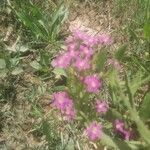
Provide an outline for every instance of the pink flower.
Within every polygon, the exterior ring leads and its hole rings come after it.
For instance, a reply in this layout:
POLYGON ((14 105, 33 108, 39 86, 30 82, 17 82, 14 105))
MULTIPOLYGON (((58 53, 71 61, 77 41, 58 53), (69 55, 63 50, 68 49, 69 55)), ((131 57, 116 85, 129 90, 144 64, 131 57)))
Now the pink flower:
POLYGON ((93 141, 98 140, 101 138, 102 134, 102 126, 99 124, 95 122, 92 122, 85 130, 86 135, 88 136, 89 140, 93 141))
POLYGON ((60 110, 62 114, 64 119, 68 121, 70 121, 74 119, 76 114, 73 102, 73 100, 69 98, 68 94, 65 92, 58 92, 54 93, 52 97, 53 101, 53 105, 58 109, 60 110))
POLYGON ((65 53, 57 57, 53 60, 51 64, 52 64, 53 67, 66 68, 70 65, 71 61, 71 57, 70 56, 68 53, 65 53))
POLYGON ((121 120, 117 120, 119 119, 115 120, 114 126, 115 126, 116 131, 123 132, 125 125, 123 121, 121 120))
POLYGON ((104 114, 108 111, 109 107, 107 102, 98 100, 96 102, 96 109, 98 113, 100 113, 104 114))
POLYGON ((52 97, 53 103, 53 104, 57 109, 64 110, 67 108, 65 107, 72 105, 72 102, 69 98, 67 93, 65 92, 58 92, 54 93, 52 97))
POLYGON ((125 128, 125 123, 123 121, 119 120, 115 120, 115 128, 118 134, 122 136, 121 137, 125 139, 126 140, 130 140, 132 137, 133 136, 132 131, 125 128))
POLYGON ((92 36, 83 31, 82 31, 78 29, 73 31, 73 36, 77 39, 81 41, 86 45, 90 47, 95 46, 93 45, 97 44, 97 40, 98 41, 96 37, 94 36, 92 36))
POLYGON ((75 119, 76 113, 76 112, 73 105, 71 105, 67 107, 66 108, 63 112, 62 110, 62 114, 65 116, 63 116, 65 120, 71 121, 71 120, 75 119))
POLYGON ((112 39, 110 38, 111 37, 106 34, 102 34, 98 36, 97 37, 98 43, 101 44, 108 45, 112 43, 112 39))
POLYGON ((93 75, 88 75, 90 76, 86 76, 84 80, 85 85, 86 83, 86 88, 88 92, 94 93, 98 93, 98 92, 102 86, 102 84, 98 77, 99 76, 93 75))
POLYGON ((80 49, 80 55, 82 56, 83 54, 83 57, 90 58, 93 54, 94 53, 93 49, 84 45, 80 45, 79 51, 80 49))
POLYGON ((95 45, 101 44, 106 45, 108 45, 112 43, 112 40, 110 36, 106 34, 102 34, 97 36, 93 36, 88 34, 85 32, 78 29, 77 29, 73 31, 73 34, 74 40, 82 41, 82 44, 83 42, 86 46, 93 47, 95 45))
POLYGON ((68 47, 68 50, 72 49, 70 50, 76 50, 77 44, 78 43, 72 42, 74 43, 69 43, 67 47, 68 47))
POLYGON ((83 59, 79 57, 78 57, 75 62, 74 65, 78 71, 82 71, 86 70, 90 68, 89 60, 87 59, 83 59))
POLYGON ((86 39, 87 35, 86 33, 78 29, 77 29, 73 31, 73 36, 77 39, 83 40, 86 39))
POLYGON ((132 132, 128 130, 126 130, 124 129, 123 133, 125 141, 126 140, 130 140, 132 137, 132 132))
POLYGON ((77 58, 79 55, 79 51, 76 50, 72 48, 68 48, 68 51, 67 52, 71 59, 72 58, 77 58))
POLYGON ((74 37, 72 36, 71 36, 67 37, 67 39, 65 41, 66 44, 69 44, 74 42, 74 37))
POLYGON ((97 39, 95 36, 88 36, 84 39, 84 43, 88 46, 93 47, 91 46, 97 45, 98 40, 97 39))

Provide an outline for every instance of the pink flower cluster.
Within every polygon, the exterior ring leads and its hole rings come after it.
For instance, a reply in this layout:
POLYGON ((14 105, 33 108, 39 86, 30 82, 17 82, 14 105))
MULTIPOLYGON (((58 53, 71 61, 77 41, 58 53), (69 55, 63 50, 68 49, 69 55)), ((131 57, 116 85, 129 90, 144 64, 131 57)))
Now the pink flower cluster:
MULTIPOLYGON (((104 34, 93 36, 86 34, 86 33, 79 30, 75 30, 72 34, 66 41, 67 46, 67 50, 61 54, 56 57, 52 62, 52 66, 55 67, 62 68, 66 69, 70 67, 73 67, 76 72, 75 74, 85 86, 87 92, 97 94, 101 90, 102 86, 102 81, 97 74, 87 75, 88 72, 82 72, 91 69, 92 65, 91 63, 92 61, 93 56, 95 52, 94 50, 95 46, 100 45, 98 44, 104 45, 108 45, 112 43, 112 40, 108 35, 104 34)), ((75 119, 76 113, 76 112, 73 101, 69 96, 68 93, 63 91, 64 92, 57 92, 53 94, 52 98, 53 102, 53 106, 55 106, 62 114, 64 119, 70 121, 74 119, 75 119)), ((90 123, 88 127, 84 130, 89 140, 93 141, 101 139, 102 135, 102 125, 94 121, 90 123)), ((122 136, 125 140, 127 140, 131 139, 132 133, 129 129, 125 128, 125 125, 123 121, 119 120, 115 120, 114 126, 118 134, 122 136)), ((109 106, 107 102, 102 100, 96 100, 95 105, 95 106, 97 113, 101 114, 105 114, 109 110, 109 106)), ((121 69, 121 67, 117 60, 112 59, 108 59, 108 64, 119 70, 121 69)))
POLYGON ((94 53, 93 46, 100 44, 107 45, 111 43, 112 42, 111 38, 107 35, 104 34, 96 36, 92 36, 87 34, 86 33, 79 30, 75 30, 72 34, 72 36, 68 38, 66 42, 67 46, 67 51, 59 55, 52 61, 52 65, 53 67, 66 68, 71 66, 76 68, 79 71, 83 71, 89 69, 90 69, 91 65, 91 59, 94 53))
MULTIPOLYGON (((85 132, 89 140, 93 141, 98 140, 102 137, 102 127, 99 123, 95 122, 91 122, 89 126, 85 129, 85 132)), ((105 114, 108 110, 109 108, 108 104, 104 101, 97 100, 96 103, 96 109, 98 113, 105 114)))
POLYGON ((112 39, 107 34, 103 34, 94 36, 88 35, 84 32, 80 30, 78 30, 78 29, 74 31, 73 34, 73 35, 75 39, 78 39, 82 40, 85 44, 89 46, 93 46, 99 44, 108 45, 112 43, 112 39))
POLYGON ((73 104, 73 100, 69 98, 68 94, 65 92, 57 92, 55 93, 54 93, 52 97, 53 103, 54 106, 62 112, 60 113, 62 113, 65 120, 69 120, 69 121, 74 119, 75 117, 75 113, 76 115, 75 109, 73 104))
MULTIPOLYGON (((52 62, 52 66, 66 69, 69 67, 73 67, 77 71, 77 75, 85 85, 86 91, 90 93, 94 93, 97 94, 102 87, 102 82, 97 74, 84 76, 81 76, 80 72, 85 71, 89 69, 91 69, 91 62, 95 51, 94 50, 94 46, 101 44, 102 45, 108 45, 112 43, 112 39, 107 35, 105 34, 94 36, 89 35, 79 30, 75 30, 72 34, 66 41, 67 46, 67 50, 61 54, 56 57, 52 62)), ((73 101, 66 92, 57 92, 53 94, 53 104, 56 108, 60 110, 62 114, 64 119, 68 120, 72 120, 76 117, 76 112, 74 106, 73 101)), ((102 127, 99 123, 95 122, 92 122, 85 130, 86 134, 90 140, 94 141, 100 139, 102 135, 102 127)), ((131 136, 131 132, 125 128, 125 126, 123 122, 119 120, 115 120, 115 127, 116 131, 120 133, 126 140, 129 140, 131 136)), ((98 100, 97 100, 95 104, 96 111, 101 114, 105 114, 108 111, 109 107, 108 103, 106 101, 98 100)), ((117 61, 111 59, 107 62, 112 65, 116 68, 120 67, 117 61)))
POLYGON ((108 111, 109 107, 108 103, 104 101, 98 100, 96 102, 96 109, 98 113, 104 114, 108 111))
POLYGON ((88 136, 89 140, 93 141, 98 140, 102 137, 102 127, 99 123, 95 122, 94 122, 90 123, 90 124, 85 130, 85 134, 88 136))
POLYGON ((98 92, 101 88, 102 87, 102 83, 100 79, 99 79, 97 75, 88 75, 90 76, 86 76, 84 80, 84 82, 86 86, 87 91, 91 93, 98 93, 98 92))
POLYGON ((126 140, 130 140, 132 137, 132 132, 128 129, 125 128, 125 123, 121 120, 117 120, 119 119, 115 120, 114 126, 115 124, 115 129, 119 135, 120 135, 126 140))

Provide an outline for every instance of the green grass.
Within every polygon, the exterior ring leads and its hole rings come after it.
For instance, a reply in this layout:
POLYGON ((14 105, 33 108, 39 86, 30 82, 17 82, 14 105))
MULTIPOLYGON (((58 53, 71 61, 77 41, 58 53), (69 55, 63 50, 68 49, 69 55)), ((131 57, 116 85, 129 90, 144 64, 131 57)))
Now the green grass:
POLYGON ((23 2, 19 0, 16 0, 16 3, 10 5, 18 18, 19 21, 28 29, 29 29, 29 33, 30 31, 32 36, 32 33, 36 39, 40 39, 46 41, 53 41, 51 42, 58 40, 58 36, 60 31, 60 26, 63 22, 65 18, 66 18, 68 13, 66 7, 65 9, 64 3, 61 3, 58 5, 52 10, 51 10, 49 14, 48 14, 43 10, 31 2, 29 1, 25 1, 23 2))

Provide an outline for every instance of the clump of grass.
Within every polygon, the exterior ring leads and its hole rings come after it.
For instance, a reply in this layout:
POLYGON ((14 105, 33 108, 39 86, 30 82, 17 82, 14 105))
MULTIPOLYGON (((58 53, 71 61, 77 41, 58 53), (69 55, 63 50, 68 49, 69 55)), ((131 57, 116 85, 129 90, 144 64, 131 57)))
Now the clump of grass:
POLYGON ((66 18, 68 13, 67 8, 66 9, 63 2, 56 6, 55 7, 51 12, 51 15, 50 13, 48 14, 42 9, 44 8, 39 8, 36 4, 29 1, 25 1, 23 2, 19 0, 17 0, 13 3, 10 3, 10 6, 15 13, 18 18, 18 20, 31 32, 30 36, 31 35, 33 34, 36 39, 40 39, 46 41, 52 41, 52 42, 58 39, 61 24, 63 23, 66 18))

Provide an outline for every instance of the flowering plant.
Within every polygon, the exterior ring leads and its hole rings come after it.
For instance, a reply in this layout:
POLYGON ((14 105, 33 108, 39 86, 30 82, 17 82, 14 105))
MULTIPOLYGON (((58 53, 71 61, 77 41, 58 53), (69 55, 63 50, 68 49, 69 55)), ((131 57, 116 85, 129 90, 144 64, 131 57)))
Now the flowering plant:
POLYGON ((118 149, 122 148, 122 144, 125 149, 138 149, 139 146, 143 147, 147 147, 150 143, 150 132, 143 122, 140 118, 135 103, 136 93, 139 87, 143 84, 147 82, 150 78, 145 76, 130 80, 128 74, 124 71, 123 66, 119 64, 120 55, 124 49, 119 49, 112 58, 107 58, 109 53, 107 51, 107 47, 112 44, 112 40, 109 35, 104 34, 93 36, 79 30, 75 30, 72 34, 66 41, 66 51, 58 55, 52 62, 52 66, 55 68, 60 68, 65 70, 67 75, 67 81, 66 86, 63 91, 55 92, 52 97, 52 105, 59 110, 62 115, 63 119, 69 122, 73 122, 77 121, 80 122, 80 126, 83 130, 84 135, 86 135, 88 139, 95 142, 99 145, 99 141, 105 145, 118 149), (133 140, 138 141, 138 143, 132 143, 133 140), (122 72, 124 72, 125 76, 122 76, 122 72), (137 83, 138 79, 141 81, 137 83))

